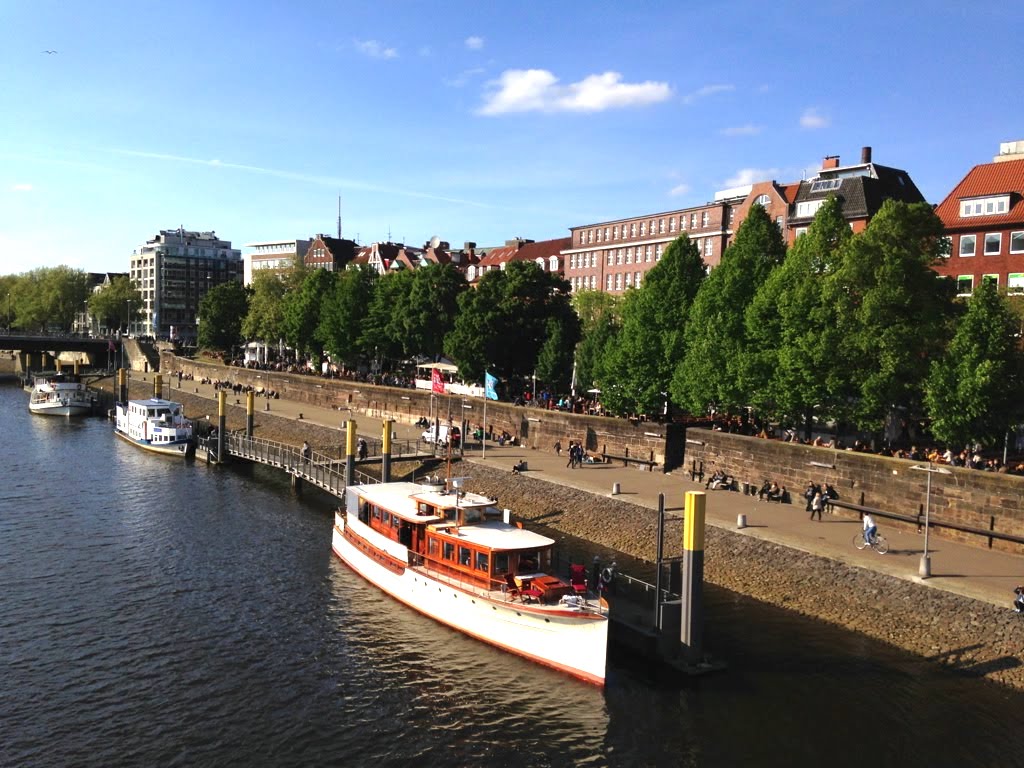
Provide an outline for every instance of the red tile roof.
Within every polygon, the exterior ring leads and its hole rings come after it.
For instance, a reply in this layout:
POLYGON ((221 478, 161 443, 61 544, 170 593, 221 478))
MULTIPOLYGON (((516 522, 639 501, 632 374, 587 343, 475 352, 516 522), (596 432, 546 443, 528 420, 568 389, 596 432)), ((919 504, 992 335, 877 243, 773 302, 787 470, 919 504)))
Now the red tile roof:
POLYGON ((946 229, 967 228, 975 229, 1024 223, 1024 159, 978 165, 974 167, 936 208, 936 212, 946 229), (960 217, 960 203, 961 199, 1007 194, 1011 194, 1009 211, 1003 215, 960 217))

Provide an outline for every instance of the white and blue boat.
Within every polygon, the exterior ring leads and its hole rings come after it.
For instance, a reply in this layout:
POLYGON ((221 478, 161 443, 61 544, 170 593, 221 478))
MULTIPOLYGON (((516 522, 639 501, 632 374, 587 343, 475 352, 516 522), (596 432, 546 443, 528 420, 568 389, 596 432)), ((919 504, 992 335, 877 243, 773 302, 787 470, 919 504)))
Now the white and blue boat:
POLYGON ((117 436, 143 449, 158 453, 179 456, 192 456, 195 451, 192 422, 185 418, 182 404, 159 398, 151 398, 146 400, 131 400, 126 403, 116 403, 114 432, 117 436))

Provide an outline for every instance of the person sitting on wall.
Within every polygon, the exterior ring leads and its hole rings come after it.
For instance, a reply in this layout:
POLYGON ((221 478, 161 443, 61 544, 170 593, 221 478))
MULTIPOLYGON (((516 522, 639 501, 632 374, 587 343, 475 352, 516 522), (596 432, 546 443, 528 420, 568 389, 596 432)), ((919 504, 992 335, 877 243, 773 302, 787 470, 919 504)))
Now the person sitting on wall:
POLYGON ((518 475, 519 474, 526 469, 526 461, 520 461, 515 463, 512 467, 512 474, 518 475))
POLYGON ((774 483, 773 483, 766 478, 758 492, 758 499, 763 500, 769 493, 774 483))
POLYGON ((1014 610, 1018 613, 1024 613, 1024 586, 1018 585, 1015 589, 1014 610))

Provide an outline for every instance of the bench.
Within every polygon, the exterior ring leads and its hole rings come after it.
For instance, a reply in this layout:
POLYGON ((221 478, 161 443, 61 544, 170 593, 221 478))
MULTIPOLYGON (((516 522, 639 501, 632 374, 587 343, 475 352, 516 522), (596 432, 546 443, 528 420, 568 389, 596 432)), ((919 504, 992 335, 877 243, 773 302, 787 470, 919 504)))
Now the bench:
POLYGON ((617 455, 601 453, 602 461, 607 462, 611 460, 617 460, 622 461, 624 466, 630 463, 641 465, 647 471, 651 471, 659 463, 655 461, 627 455, 617 455))

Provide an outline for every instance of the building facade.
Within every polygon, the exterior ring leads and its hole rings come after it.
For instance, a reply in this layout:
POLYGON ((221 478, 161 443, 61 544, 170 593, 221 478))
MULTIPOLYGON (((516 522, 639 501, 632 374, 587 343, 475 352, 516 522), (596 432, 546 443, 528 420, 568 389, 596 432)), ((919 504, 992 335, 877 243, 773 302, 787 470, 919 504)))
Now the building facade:
POLYGON ((342 271, 355 258, 359 250, 359 246, 352 240, 330 237, 323 234, 318 234, 310 240, 304 256, 305 266, 312 268, 325 269, 329 271, 342 271))
POLYGON ((936 209, 948 238, 949 256, 935 269, 938 273, 956 281, 957 294, 968 297, 982 281, 991 281, 1012 294, 1024 294, 1024 141, 1001 143, 1000 153, 992 162, 974 166, 936 209))
POLYGON ((250 243, 245 246, 250 251, 244 255, 244 285, 251 285, 254 272, 267 269, 280 273, 291 268, 299 261, 304 259, 310 247, 310 239, 292 239, 288 240, 271 241, 250 243))
POLYGON ((228 281, 243 282, 243 264, 240 251, 232 248, 231 242, 217 237, 215 232, 198 232, 180 229, 164 230, 134 251, 130 260, 130 277, 143 299, 143 314, 129 325, 129 333, 134 335, 191 340, 197 337, 199 303, 209 290, 228 281))

